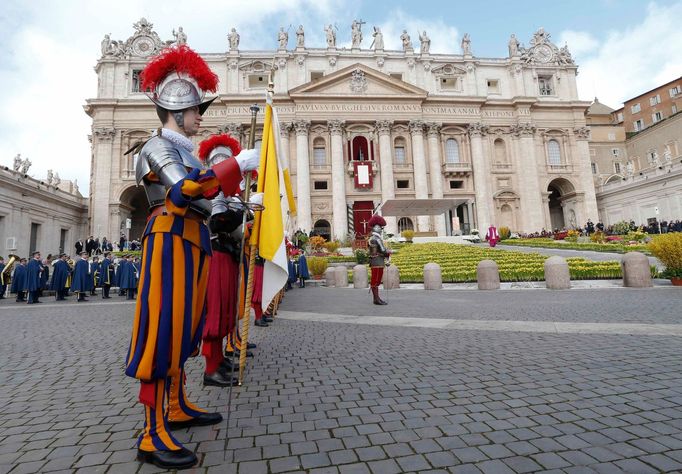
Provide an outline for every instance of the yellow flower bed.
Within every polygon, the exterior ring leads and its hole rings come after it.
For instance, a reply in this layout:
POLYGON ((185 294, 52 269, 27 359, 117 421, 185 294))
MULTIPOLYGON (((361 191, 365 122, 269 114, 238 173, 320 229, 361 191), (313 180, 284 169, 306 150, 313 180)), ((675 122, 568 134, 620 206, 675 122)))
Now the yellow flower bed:
MULTIPOLYGON (((544 262, 549 257, 536 253, 525 253, 464 245, 440 243, 428 243, 426 244, 413 244, 402 248, 390 260, 399 268, 401 282, 423 282, 423 268, 426 263, 433 262, 440 264, 443 282, 476 282, 476 265, 483 260, 493 260, 498 264, 501 281, 544 281, 544 262)), ((613 279, 622 277, 620 263, 616 261, 597 262, 579 258, 567 258, 571 279, 613 279)))

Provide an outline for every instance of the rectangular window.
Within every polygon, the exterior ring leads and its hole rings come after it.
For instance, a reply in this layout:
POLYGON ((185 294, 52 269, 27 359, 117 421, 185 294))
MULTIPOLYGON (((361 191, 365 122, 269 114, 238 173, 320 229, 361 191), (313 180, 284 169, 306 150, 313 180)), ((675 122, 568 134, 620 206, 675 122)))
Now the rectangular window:
POLYGON ((608 133, 608 140, 610 141, 614 141, 616 140, 616 136, 615 133, 608 133))
POLYGON ((401 146, 396 146, 394 150, 395 157, 395 161, 396 165, 405 165, 406 163, 406 157, 405 148, 401 146))
POLYGON ((663 119, 662 114, 661 112, 656 112, 652 114, 652 122, 655 123, 660 121, 663 119))
POLYGON ((395 186, 399 189, 409 189, 410 185, 410 181, 408 180, 397 180, 397 186, 395 186))
POLYGON ((638 119, 638 120, 634 122, 634 125, 635 131, 640 131, 644 129, 644 123, 642 119, 638 119))
POLYGON ((612 148, 611 151, 613 156, 615 157, 619 157, 620 150, 617 148, 612 148))
POLYGON ((265 88, 267 84, 267 77, 264 75, 250 75, 248 78, 248 87, 252 89, 257 88, 265 88))
POLYGON ((141 80, 140 76, 141 70, 137 69, 132 70, 131 81, 131 92, 132 92, 136 93, 141 92, 141 80))
POLYGON ((542 96, 549 96, 554 95, 553 80, 552 76, 538 76, 539 94, 542 96))
POLYGON ((37 249, 37 243, 39 236, 40 224, 36 223, 31 223, 30 237, 29 248, 29 256, 37 249))
POLYGON ((672 106, 672 114, 676 114, 678 110, 677 111, 677 107, 674 103, 672 106))
POLYGON ((597 174, 597 170, 596 163, 592 162, 591 165, 592 172, 593 174, 597 174))
POLYGON ((317 190, 326 190, 328 189, 328 185, 327 181, 314 181, 314 189, 317 190))
POLYGON ((440 78, 440 82, 441 90, 456 90, 457 88, 457 78, 440 78))
POLYGON ((616 174, 620 174, 621 172, 621 164, 617 162, 615 163, 614 164, 614 170, 616 174))
POLYGON ((65 248, 66 241, 68 230, 66 229, 61 229, 60 232, 60 236, 59 253, 63 253, 65 248))
POLYGON ((324 76, 324 72, 318 71, 315 71, 311 72, 311 82, 316 81, 320 79, 324 76))
POLYGON ((499 89, 499 81, 497 80, 487 80, 487 86, 489 95, 490 94, 496 94, 500 92, 499 89))
POLYGON ((620 124, 621 121, 622 123, 624 119, 623 114, 622 112, 618 112, 617 115, 617 120, 620 124))
POLYGON ((321 147, 317 147, 313 149, 313 166, 325 166, 326 164, 326 149, 321 147))
POLYGON ((459 189, 463 188, 463 181, 459 180, 451 180, 450 179, 449 184, 450 189, 459 189))
POLYGON ((395 79, 402 80, 402 73, 390 73, 389 76, 395 79))
POLYGON ((641 111, 641 107, 640 103, 637 103, 631 106, 631 113, 636 114, 634 113, 638 113, 641 111))
POLYGON ((674 97, 681 93, 682 91, 682 86, 678 85, 669 89, 669 93, 670 97, 674 97))

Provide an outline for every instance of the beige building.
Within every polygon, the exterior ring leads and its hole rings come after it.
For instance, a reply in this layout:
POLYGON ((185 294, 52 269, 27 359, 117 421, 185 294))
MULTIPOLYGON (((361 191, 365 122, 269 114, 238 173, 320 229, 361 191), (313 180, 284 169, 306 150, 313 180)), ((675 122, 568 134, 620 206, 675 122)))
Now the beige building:
MULTIPOLYGON (((467 232, 473 228, 486 229, 490 223, 524 232, 575 225, 597 216, 585 114, 589 103, 577 99, 576 67, 567 48, 557 48, 542 27, 530 40, 528 49, 521 47, 515 37, 510 38, 508 58, 483 58, 475 56, 468 34, 457 52, 431 55, 427 33, 420 35, 420 46, 403 37, 403 51, 384 50, 380 31, 369 50, 362 42, 361 25, 354 21, 351 49, 336 47, 336 32, 327 27, 327 45, 306 45, 303 31, 296 36, 293 50, 283 34, 275 51, 242 50, 236 30, 229 34, 229 51, 202 55, 221 80, 217 99, 204 116, 204 131, 196 141, 223 130, 245 141, 250 123, 249 105, 263 102, 268 72, 275 68, 275 101, 281 122, 283 155, 290 168, 299 212, 290 229, 316 230, 337 238, 368 232, 366 224, 373 210, 386 200, 445 199, 444 214, 436 216, 405 215, 387 218, 389 233, 409 228, 442 236, 467 232)), ((132 36, 125 41, 102 40, 102 56, 95 67, 99 81, 97 97, 88 100, 85 109, 93 121, 90 227, 92 235, 114 238, 122 231, 133 237, 139 236, 144 227, 146 208, 144 192, 135 185, 133 158, 123 153, 159 125, 152 104, 139 89, 139 73, 148 59, 165 45, 147 20, 136 22, 132 36)))
POLYGON ((0 166, 0 244, 2 249, 0 255, 16 254, 22 257, 28 257, 34 250, 41 251, 44 257, 51 253, 55 255, 63 251, 70 254, 75 253, 74 244, 79 239, 85 239, 87 230, 87 200, 83 198, 75 184, 69 181, 61 181, 58 176, 49 171, 47 176, 44 180, 32 178, 27 174, 30 163, 26 165, 27 160, 21 161, 18 155, 13 166, 0 166))

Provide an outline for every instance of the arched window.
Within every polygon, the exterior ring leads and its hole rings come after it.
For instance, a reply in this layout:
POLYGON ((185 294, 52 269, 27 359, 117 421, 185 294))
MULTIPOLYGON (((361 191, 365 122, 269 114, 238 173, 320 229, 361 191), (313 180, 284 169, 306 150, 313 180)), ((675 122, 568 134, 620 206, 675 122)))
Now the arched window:
POLYGON ((321 219, 316 221, 314 225, 314 232, 315 234, 325 238, 327 241, 331 241, 331 225, 327 220, 321 219))
POLYGON ((494 151, 495 163, 500 164, 507 164, 507 157, 505 144, 503 140, 498 137, 494 142, 494 151))
POLYGON ((460 163, 459 145, 457 140, 451 138, 446 140, 445 147, 445 157, 446 163, 460 163))
POLYGON ((561 165, 562 163, 560 147, 559 141, 552 139, 548 141, 548 156, 550 165, 561 165))
POLYGON ((325 141, 322 137, 318 137, 314 139, 313 146, 313 166, 326 166, 326 145, 325 141))
POLYGON ((401 232, 405 230, 414 230, 414 226, 412 221, 411 219, 406 217, 403 217, 399 219, 398 224, 398 228, 399 232, 401 232))
POLYGON ((399 166, 403 166, 407 164, 406 149, 406 140, 402 137, 397 137, 394 142, 394 163, 399 166))

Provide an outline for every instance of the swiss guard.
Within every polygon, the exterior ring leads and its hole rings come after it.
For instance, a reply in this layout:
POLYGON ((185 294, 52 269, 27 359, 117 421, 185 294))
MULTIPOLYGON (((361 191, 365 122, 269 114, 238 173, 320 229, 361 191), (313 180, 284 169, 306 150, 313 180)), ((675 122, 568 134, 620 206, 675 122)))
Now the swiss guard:
MULTIPOLYGON (((223 356, 223 340, 227 335, 235 332, 236 318, 239 303, 238 292, 239 264, 243 210, 237 199, 220 192, 211 202, 212 209, 209 224, 211 239, 212 254, 208 276, 206 321, 203 331, 202 353, 206 362, 203 384, 224 387, 237 384, 238 380, 231 375, 233 371, 238 370, 229 359, 223 356)), ((211 167, 232 158, 240 153, 241 148, 237 140, 226 134, 211 136, 199 145, 199 157, 206 166, 211 167)))
POLYGON ((217 91, 218 78, 199 55, 185 45, 165 49, 152 59, 141 73, 142 88, 156 105, 157 114, 162 124, 145 143, 136 145, 129 152, 140 150, 136 163, 136 181, 145 188, 150 207, 147 225, 143 234, 141 271, 131 341, 126 362, 126 375, 140 380, 139 399, 145 409, 145 426, 138 443, 138 460, 169 469, 189 468, 197 463, 197 456, 178 441, 171 433, 172 428, 217 424, 223 419, 219 413, 210 413, 191 403, 185 390, 184 365, 189 356, 196 353, 203 329, 206 292, 211 251, 210 234, 205 222, 212 212, 211 200, 220 190, 228 197, 237 192, 243 173, 257 168, 260 159, 256 150, 248 150, 207 170, 192 154, 194 147, 190 137, 198 132, 203 114, 214 99, 204 100, 205 91, 217 91))
POLYGON ((115 271, 113 262, 111 258, 111 253, 106 252, 100 266, 99 275, 99 284, 102 288, 102 299, 110 299, 109 293, 115 276, 115 271))
POLYGON ((369 256, 371 271, 371 278, 370 287, 373 297, 373 303, 376 305, 386 305, 387 303, 379 297, 379 284, 381 283, 385 266, 388 258, 392 252, 385 246, 382 236, 383 229, 386 225, 385 219, 379 215, 373 215, 369 220, 368 224, 372 230, 372 233, 368 240, 369 256))

